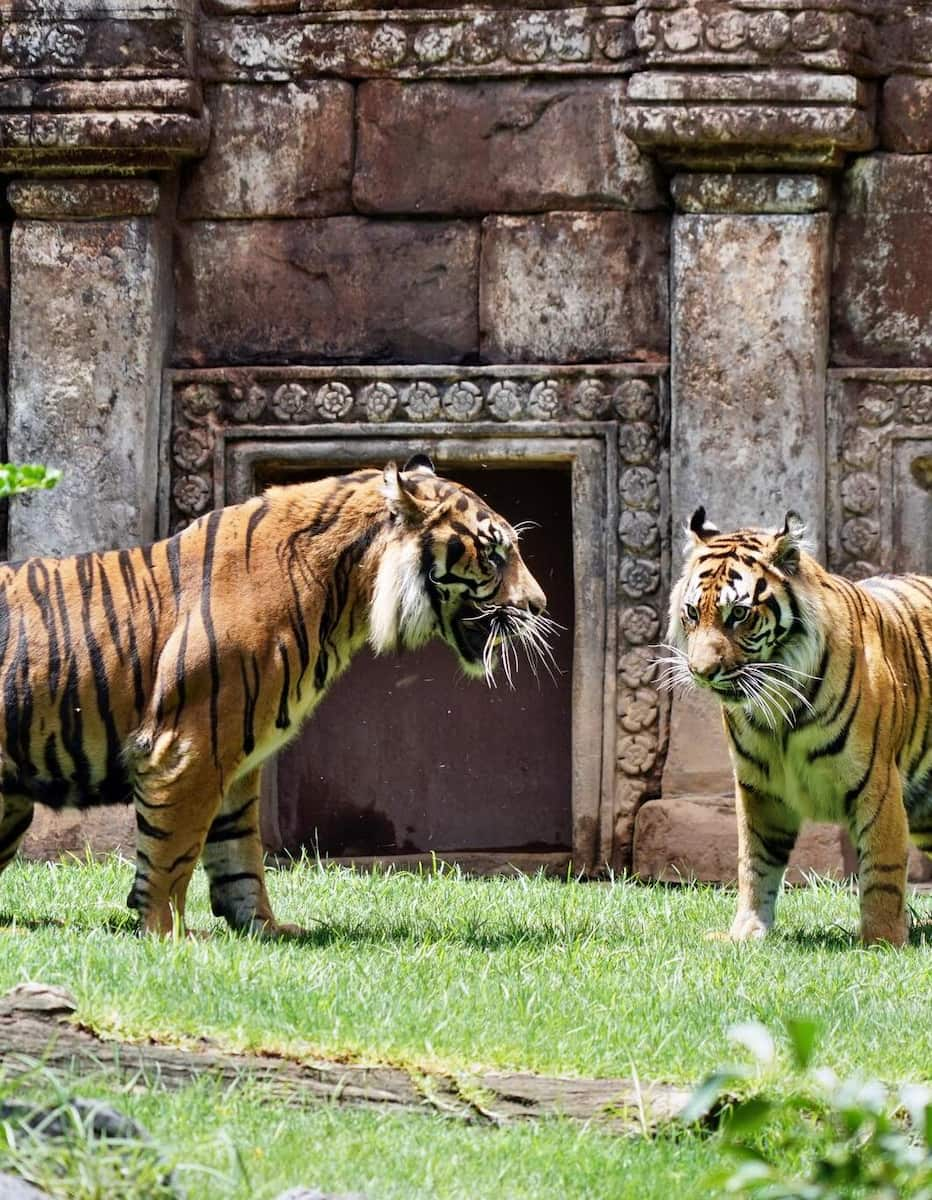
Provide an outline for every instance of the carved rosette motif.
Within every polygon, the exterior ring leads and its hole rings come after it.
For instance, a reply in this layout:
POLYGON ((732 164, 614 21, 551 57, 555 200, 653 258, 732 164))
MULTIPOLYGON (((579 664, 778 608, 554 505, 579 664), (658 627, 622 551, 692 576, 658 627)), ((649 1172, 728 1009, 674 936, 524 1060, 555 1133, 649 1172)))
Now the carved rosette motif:
MULTIPOLYGON (((169 526, 175 532, 210 509, 221 486, 214 478, 218 439, 226 434, 260 438, 264 432, 303 427, 393 423, 412 426, 421 438, 433 425, 442 430, 481 423, 491 436, 502 423, 526 426, 530 437, 541 422, 578 425, 590 422, 612 422, 618 455, 618 487, 616 811, 631 814, 645 797, 656 793, 666 734, 666 698, 656 688, 651 665, 653 644, 659 640, 664 620, 665 486, 662 463, 662 380, 657 372, 629 367, 584 368, 474 368, 423 373, 404 368, 355 368, 332 372, 322 368, 264 368, 172 373, 173 417, 170 439, 169 526)), ((856 479, 846 485, 852 501, 869 515, 871 486, 856 479)), ((871 475, 870 445, 860 436, 850 442, 862 475, 871 475)), ((932 400, 932 392, 910 400, 916 413, 932 400)))
MULTIPOLYGON (((367 13, 309 13, 298 17, 270 16, 261 22, 231 22, 209 17, 200 27, 201 56, 211 79, 279 79, 323 72, 355 77, 422 78, 580 71, 611 73, 635 67, 681 62, 800 65, 848 70, 861 63, 883 63, 898 47, 896 22, 877 22, 878 10, 866 0, 734 0, 731 4, 698 5, 692 0, 641 0, 624 6, 550 8, 545 11, 452 9, 396 11, 377 20, 367 13)), ((923 19, 923 15, 899 17, 900 21, 923 19)))
POLYGON ((527 70, 564 72, 576 68, 611 70, 637 54, 633 12, 603 15, 596 11, 572 8, 542 12, 525 11, 397 12, 389 19, 373 20, 362 14, 318 14, 299 18, 273 17, 257 26, 212 20, 202 22, 200 37, 202 56, 213 79, 270 78, 323 71, 349 75, 376 76, 388 74, 404 77, 519 73, 527 70))
POLYGON ((630 825, 635 811, 646 797, 657 793, 666 737, 668 698, 656 686, 653 648, 660 638, 665 619, 664 575, 665 513, 661 450, 660 396, 656 387, 639 378, 622 381, 598 403, 611 406, 618 418, 619 481, 618 638, 617 659, 616 832, 630 825))
POLYGON ((671 4, 669 0, 647 0, 632 24, 636 48, 650 64, 687 60, 752 62, 778 59, 781 63, 850 64, 858 57, 865 58, 874 46, 874 25, 869 8, 861 3, 803 6, 799 4, 745 5, 739 3, 726 9, 710 5, 701 9, 690 3, 671 4))
POLYGON ((919 370, 856 370, 834 372, 830 394, 829 422, 834 444, 830 458, 830 568, 855 580, 894 569, 895 534, 890 503, 894 490, 892 450, 896 441, 932 440, 932 373, 919 370))

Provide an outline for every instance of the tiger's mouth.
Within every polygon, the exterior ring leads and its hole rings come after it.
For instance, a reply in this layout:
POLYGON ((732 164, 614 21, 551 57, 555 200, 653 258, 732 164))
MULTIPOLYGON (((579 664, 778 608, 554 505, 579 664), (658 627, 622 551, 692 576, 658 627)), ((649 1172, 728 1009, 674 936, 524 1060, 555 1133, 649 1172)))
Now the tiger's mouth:
POLYGON ((555 679, 559 672, 549 641, 560 627, 551 617, 513 606, 464 604, 451 622, 459 656, 467 673, 484 678, 489 685, 495 687, 495 671, 501 664, 508 686, 513 687, 518 664, 518 646, 522 649, 533 674, 537 676, 540 664, 555 679))

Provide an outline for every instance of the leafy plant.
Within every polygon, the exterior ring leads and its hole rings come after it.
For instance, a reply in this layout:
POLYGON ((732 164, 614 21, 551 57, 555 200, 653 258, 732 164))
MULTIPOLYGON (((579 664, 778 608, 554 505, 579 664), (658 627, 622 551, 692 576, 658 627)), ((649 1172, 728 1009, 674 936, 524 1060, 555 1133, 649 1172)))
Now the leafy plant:
MULTIPOLYGON (((932 1089, 911 1083, 894 1089, 877 1080, 855 1077, 843 1080, 831 1069, 811 1067, 818 1036, 818 1025, 809 1019, 785 1021, 791 1058, 799 1083, 790 1091, 778 1096, 753 1094, 729 1103, 727 1093, 754 1077, 755 1071, 742 1063, 724 1067, 708 1076, 694 1093, 682 1119, 695 1122, 726 1101, 722 1114, 723 1141, 733 1163, 711 1174, 707 1183, 716 1193, 768 1200, 895 1200, 932 1200, 932 1089), (792 1174, 785 1164, 808 1164, 801 1173, 792 1174)), ((732 1029, 732 1038, 746 1047, 758 1061, 758 1072, 772 1063, 777 1053, 774 1039, 764 1026, 753 1023, 732 1029)))
POLYGON ((61 472, 57 469, 38 464, 7 464, 0 464, 0 499, 32 490, 46 490, 55 486, 61 477, 61 472))

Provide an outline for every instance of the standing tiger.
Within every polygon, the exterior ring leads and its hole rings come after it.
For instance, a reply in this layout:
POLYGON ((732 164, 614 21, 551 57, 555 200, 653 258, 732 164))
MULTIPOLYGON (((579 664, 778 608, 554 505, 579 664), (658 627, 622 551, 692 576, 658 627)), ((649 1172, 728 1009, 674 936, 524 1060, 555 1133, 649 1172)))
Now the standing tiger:
POLYGON ((739 840, 739 901, 730 936, 736 940, 762 937, 770 928, 785 866, 803 818, 843 823, 849 829, 858 854, 862 941, 902 945, 907 937, 905 897, 909 837, 922 849, 932 850, 932 579, 916 575, 880 576, 853 583, 822 568, 805 548, 800 518, 791 511, 779 530, 744 529, 725 535, 706 522, 703 507, 692 516, 685 568, 671 596, 667 684, 699 685, 719 698, 735 776, 739 840))
POLYGON ((313 483, 274 487, 255 499, 210 513, 177 535, 148 547, 0 565, 0 871, 10 862, 30 823, 35 801, 53 806, 134 802, 138 829, 136 877, 128 899, 145 931, 167 933, 183 914, 187 886, 199 857, 207 870, 212 910, 234 928, 270 936, 295 929, 276 924, 266 892, 259 829, 259 784, 261 763, 292 738, 354 654, 367 640, 377 653, 416 647, 437 636, 451 645, 466 675, 490 678, 500 658, 510 672, 517 642, 533 657, 548 654, 545 596, 520 557, 517 531, 469 490, 437 477, 427 456, 417 455, 399 472, 394 464, 313 483))

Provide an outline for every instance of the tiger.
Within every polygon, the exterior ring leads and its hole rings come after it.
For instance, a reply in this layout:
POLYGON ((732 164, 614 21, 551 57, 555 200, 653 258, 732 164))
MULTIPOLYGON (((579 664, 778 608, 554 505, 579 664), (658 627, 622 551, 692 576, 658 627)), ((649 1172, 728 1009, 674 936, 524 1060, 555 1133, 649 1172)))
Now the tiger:
POLYGON ((142 931, 164 935, 183 927, 187 887, 198 859, 206 870, 212 911, 233 929, 269 938, 299 934, 299 928, 275 921, 267 893, 259 828, 260 773, 264 762, 292 739, 354 655, 366 642, 378 654, 416 648, 437 637, 451 647, 465 675, 490 681, 503 659, 511 671, 522 646, 532 664, 548 655, 552 620, 545 614, 547 598, 521 557, 515 528, 468 489, 438 475, 427 455, 414 455, 401 470, 393 463, 315 482, 278 485, 243 503, 211 511, 168 539, 140 547, 0 564, 0 872, 9 865, 29 827, 36 803, 57 807, 133 803, 136 825, 135 878, 127 901, 142 931))
POLYGON ((745 528, 725 534, 708 522, 701 506, 691 517, 683 571, 671 592, 664 685, 703 689, 719 700, 735 782, 739 849, 737 910, 729 935, 734 941, 761 938, 770 931, 784 871, 803 818, 841 823, 849 829, 858 857, 861 942, 901 946, 909 936, 905 902, 909 840, 932 852, 932 579, 918 574, 880 575, 854 583, 821 567, 807 542, 803 520, 792 509, 777 529, 745 528))

